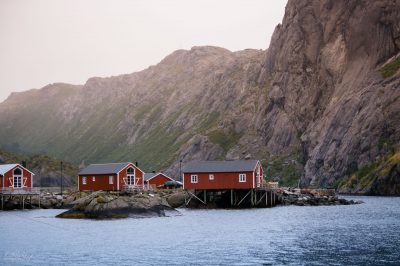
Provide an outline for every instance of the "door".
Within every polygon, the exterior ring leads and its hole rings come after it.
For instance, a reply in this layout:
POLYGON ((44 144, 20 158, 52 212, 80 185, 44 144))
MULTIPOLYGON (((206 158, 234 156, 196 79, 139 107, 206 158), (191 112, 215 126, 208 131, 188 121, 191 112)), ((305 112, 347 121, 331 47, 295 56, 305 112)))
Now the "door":
POLYGON ((258 166, 257 169, 256 173, 257 187, 261 187, 262 183, 261 170, 260 166, 258 166))
POLYGON ((22 173, 21 169, 18 168, 14 170, 13 175, 13 187, 16 188, 21 188, 22 186, 22 173))

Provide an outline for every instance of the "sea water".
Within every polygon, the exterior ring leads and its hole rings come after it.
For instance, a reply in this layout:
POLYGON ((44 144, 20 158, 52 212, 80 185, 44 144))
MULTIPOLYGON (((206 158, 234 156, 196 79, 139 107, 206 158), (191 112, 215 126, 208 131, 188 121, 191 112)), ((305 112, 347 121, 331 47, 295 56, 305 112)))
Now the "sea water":
POLYGON ((55 218, 62 210, 33 210, 0 212, 0 265, 292 265, 400 265, 400 198, 386 197, 345 197, 349 199, 363 200, 365 203, 359 205, 306 207, 286 206, 264 209, 226 210, 197 210, 179 209, 182 215, 167 217, 136 219, 106 220, 76 220, 55 218))

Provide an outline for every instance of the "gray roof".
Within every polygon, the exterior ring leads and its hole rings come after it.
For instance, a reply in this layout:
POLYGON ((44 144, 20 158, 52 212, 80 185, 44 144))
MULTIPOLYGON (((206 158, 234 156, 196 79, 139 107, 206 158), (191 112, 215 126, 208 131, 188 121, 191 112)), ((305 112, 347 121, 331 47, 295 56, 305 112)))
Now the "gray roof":
POLYGON ((244 172, 253 171, 257 164, 258 160, 235 160, 233 161, 194 161, 186 163, 183 168, 183 173, 198 173, 219 172, 244 172))
POLYGON ((144 176, 144 180, 146 181, 150 179, 156 175, 158 174, 156 173, 145 173, 144 176))
POLYGON ((3 175, 15 167, 18 166, 21 168, 22 168, 34 175, 34 173, 32 173, 32 172, 21 165, 19 164, 2 164, 4 165, 0 165, 0 175, 3 175))
POLYGON ((5 165, 0 165, 0 175, 4 175, 6 173, 10 170, 19 165, 17 164, 3 164, 5 165))
POLYGON ((123 169, 129 164, 131 164, 129 162, 126 162, 122 163, 118 163, 98 164, 92 164, 88 166, 79 172, 79 175, 106 174, 115 174, 119 172, 123 169))
POLYGON ((157 173, 145 173, 144 176, 144 180, 146 181, 152 178, 157 175, 161 174, 165 176, 170 179, 172 180, 170 181, 175 180, 171 178, 165 174, 160 172, 157 173))

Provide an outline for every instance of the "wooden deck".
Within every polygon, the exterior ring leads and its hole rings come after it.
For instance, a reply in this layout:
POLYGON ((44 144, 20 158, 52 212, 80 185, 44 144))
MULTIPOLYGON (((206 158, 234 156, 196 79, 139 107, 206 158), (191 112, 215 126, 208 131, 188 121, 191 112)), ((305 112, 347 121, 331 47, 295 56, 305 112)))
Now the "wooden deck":
POLYGON ((12 188, 0 188, 1 209, 3 210, 4 208, 4 203, 6 198, 17 198, 19 201, 22 209, 26 208, 25 207, 25 201, 32 205, 32 196, 37 197, 38 197, 39 207, 40 209, 40 188, 36 187, 32 188, 14 188, 10 187, 12 188))
POLYGON ((0 195, 39 195, 40 193, 40 188, 35 187, 33 188, 0 188, 0 195))

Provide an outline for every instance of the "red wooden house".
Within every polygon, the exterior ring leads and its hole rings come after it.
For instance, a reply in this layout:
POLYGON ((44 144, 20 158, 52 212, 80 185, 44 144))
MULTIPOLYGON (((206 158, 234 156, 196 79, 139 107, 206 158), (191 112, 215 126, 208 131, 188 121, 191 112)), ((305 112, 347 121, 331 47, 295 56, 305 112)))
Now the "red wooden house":
POLYGON ((238 160, 236 161, 194 161, 186 164, 183 169, 183 188, 187 190, 221 189, 249 189, 261 187, 263 180, 263 170, 260 161, 256 160, 238 160))
POLYGON ((0 166, 0 187, 2 190, 9 189, 31 189, 33 186, 33 178, 34 174, 23 166, 19 164, 5 164, 0 166))
POLYGON ((82 191, 85 190, 95 190, 118 191, 122 190, 126 188, 144 188, 144 172, 134 164, 129 162, 124 163, 95 164, 89 165, 78 173, 78 190, 82 191))
POLYGON ((164 185, 166 182, 171 181, 176 181, 163 173, 159 172, 160 173, 147 173, 144 175, 145 185, 149 187, 156 188, 164 185))

